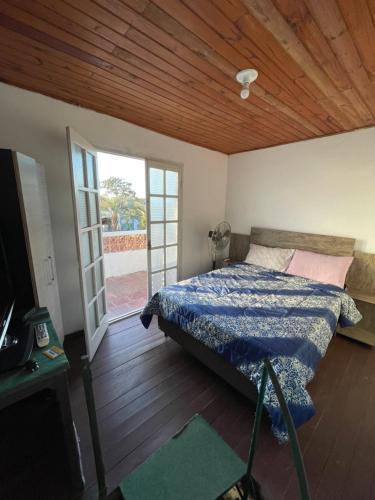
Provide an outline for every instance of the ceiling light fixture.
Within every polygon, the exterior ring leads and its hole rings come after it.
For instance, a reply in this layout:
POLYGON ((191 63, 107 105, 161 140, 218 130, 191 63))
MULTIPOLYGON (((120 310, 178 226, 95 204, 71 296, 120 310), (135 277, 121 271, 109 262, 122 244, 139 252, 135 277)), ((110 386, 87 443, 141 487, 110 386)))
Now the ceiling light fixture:
POLYGON ((245 69, 241 71, 239 71, 236 75, 236 79, 242 86, 242 88, 240 92, 240 95, 242 99, 247 99, 249 96, 250 92, 249 88, 250 84, 256 80, 258 76, 258 74, 257 70, 253 69, 245 69))

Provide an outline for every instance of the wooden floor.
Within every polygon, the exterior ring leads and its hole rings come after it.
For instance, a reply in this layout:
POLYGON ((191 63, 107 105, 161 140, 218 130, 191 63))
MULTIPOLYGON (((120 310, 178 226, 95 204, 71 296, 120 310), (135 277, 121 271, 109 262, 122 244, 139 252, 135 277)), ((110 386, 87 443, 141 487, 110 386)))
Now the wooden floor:
MULTIPOLYGON (((250 403, 160 332, 155 321, 146 331, 136 316, 111 326, 96 355, 93 364, 94 384, 107 479, 110 490, 114 489, 121 479, 159 447, 171 436, 195 413, 201 413, 241 456, 246 460, 254 409, 250 403)), ((317 410, 316 416, 301 428, 298 433, 312 493, 312 498, 317 500, 354 499, 375 499, 375 350, 338 336, 333 339, 309 389, 317 410)), ((298 492, 289 447, 278 445, 270 431, 269 422, 264 420, 255 465, 254 475, 260 484, 265 500, 298 499, 298 492)), ((76 338, 66 341, 66 349, 72 365, 71 388, 73 411, 80 439, 88 488, 84 498, 94 498, 94 465, 81 381, 79 375, 79 357, 83 349, 82 339, 76 338)))

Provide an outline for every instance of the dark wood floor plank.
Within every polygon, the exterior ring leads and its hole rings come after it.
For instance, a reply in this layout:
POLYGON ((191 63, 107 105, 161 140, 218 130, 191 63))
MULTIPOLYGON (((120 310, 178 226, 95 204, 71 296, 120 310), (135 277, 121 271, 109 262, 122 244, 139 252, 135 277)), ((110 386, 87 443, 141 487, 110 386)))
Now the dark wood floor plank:
MULTIPOLYGON (((368 361, 368 349, 355 350, 351 359, 350 381, 346 387, 346 397, 342 408, 337 407, 335 412, 337 433, 328 459, 325 465, 324 470, 316 495, 322 498, 327 497, 333 500, 343 498, 349 499, 345 490, 343 480, 346 478, 352 462, 354 453, 357 447, 357 442, 360 436, 360 423, 363 416, 363 410, 367 405, 369 387, 365 385, 372 385, 367 375, 374 366, 368 361), (352 430, 348 435, 348 429, 352 430)), ((373 438, 369 434, 368 439, 374 442, 373 438)))
POLYGON ((129 357, 124 356, 124 362, 119 365, 116 363, 107 363, 107 365, 101 366, 101 365, 97 368, 92 364, 92 372, 95 379, 95 388, 103 384, 107 384, 109 380, 113 381, 124 376, 124 372, 129 373, 129 368, 143 363, 150 359, 155 361, 160 358, 171 356, 173 357, 174 353, 181 353, 181 348, 174 343, 165 339, 156 350, 152 346, 152 339, 149 344, 150 348, 147 350, 135 356, 130 355, 129 357))
MULTIPOLYGON (((314 453, 315 439, 315 432, 319 432, 320 427, 323 418, 323 427, 325 426, 324 421, 326 413, 335 397, 335 393, 340 383, 353 351, 351 347, 351 343, 339 336, 335 340, 335 350, 329 349, 325 358, 321 361, 320 365, 312 382, 307 386, 314 403, 316 413, 314 417, 298 430, 298 435, 301 449, 304 455, 306 471, 309 480, 316 467, 315 463, 317 455, 314 453), (312 446, 312 454, 308 453, 312 446)), ((289 482, 285 485, 283 499, 291 498, 298 494, 298 488, 297 479, 295 474, 291 474, 289 482)), ((285 483, 284 478, 278 478, 281 484, 285 483)), ((291 468, 292 463, 290 453, 288 457, 291 468)))
MULTIPOLYGON (((140 320, 140 316, 139 314, 135 314, 121 321, 115 322, 109 325, 108 329, 106 333, 106 337, 109 336, 119 333, 120 333, 128 329, 137 324, 137 325, 141 323, 140 320)), ((157 321, 154 317, 153 322, 153 323, 157 324, 157 321)))
POLYGON ((111 438, 116 443, 134 426, 142 425, 143 420, 149 415, 154 415, 159 411, 186 392, 195 386, 197 381, 203 379, 207 379, 207 375, 202 369, 202 373, 198 380, 197 375, 191 373, 190 365, 186 369, 179 372, 175 372, 172 380, 168 379, 163 383, 158 385, 154 390, 146 392, 141 396, 135 399, 125 406, 101 421, 102 432, 103 438, 111 445, 111 438))
MULTIPOLYGON (((135 325, 141 325, 140 314, 141 313, 137 313, 133 315, 132 315, 125 319, 120 321, 116 321, 110 324, 108 329, 106 335, 110 335, 115 334, 119 332, 124 331, 130 328, 135 325)), ((157 324, 157 318, 153 318, 151 324, 157 324)))
POLYGON ((371 387, 367 383, 365 388, 369 390, 364 392, 368 399, 365 407, 365 411, 357 423, 359 429, 356 443, 358 444, 351 457, 351 464, 346 476, 342 484, 342 490, 345 491, 346 498, 351 499, 357 498, 358 492, 363 492, 363 498, 375 498, 375 469, 374 465, 375 449, 375 371, 372 366, 372 374, 371 387))
POLYGON ((331 404, 325 408, 319 423, 314 433, 314 438, 305 454, 305 459, 309 469, 309 478, 312 486, 311 489, 312 495, 316 494, 322 479, 326 465, 331 455, 336 440, 338 435, 340 420, 342 413, 347 408, 348 396, 348 389, 353 372, 357 369, 352 360, 351 355, 342 375, 335 386, 335 392, 331 400, 331 404))
POLYGON ((181 354, 179 350, 168 349, 160 350, 156 353, 150 351, 146 354, 133 359, 129 362, 128 372, 123 365, 120 370, 114 370, 114 376, 112 380, 109 380, 108 373, 105 380, 100 380, 98 385, 94 386, 94 390, 97 401, 97 409, 101 408, 116 398, 125 394, 144 381, 151 378, 158 373, 167 367, 179 363, 181 354))
POLYGON ((98 410, 98 420, 100 421, 119 411, 135 399, 145 397, 152 397, 152 394, 157 393, 163 388, 163 385, 167 385, 170 383, 170 379, 174 379, 181 372, 185 372, 186 370, 190 370, 194 362, 189 356, 187 359, 182 358, 177 363, 171 364, 164 369, 158 372, 152 377, 137 385, 130 390, 110 402, 98 410))
POLYGON ((147 331, 141 324, 134 324, 129 329, 118 332, 108 336, 106 334, 101 344, 100 349, 96 354, 94 358, 94 364, 97 365, 99 360, 101 360, 116 353, 119 349, 123 349, 144 339, 150 339, 150 337, 158 332, 157 324, 153 323, 147 331))
POLYGON ((168 422, 154 434, 148 438, 142 446, 137 448, 126 458, 128 459, 120 464, 108 474, 109 483, 112 488, 124 477, 131 472, 134 468, 145 460, 150 454, 156 450, 181 429, 185 424, 194 414, 198 413, 210 423, 213 423, 218 414, 229 405, 234 391, 224 383, 218 386, 214 397, 210 398, 205 398, 200 396, 194 399, 187 401, 183 410, 179 412, 168 422))
POLYGON ((214 397, 216 388, 212 379, 202 378, 202 380, 196 380, 187 385, 181 393, 177 393, 175 398, 160 409, 155 404, 155 408, 146 408, 132 419, 128 425, 125 424, 121 439, 114 441, 115 448, 105 450, 105 464, 111 469, 125 458, 130 453, 142 443, 147 437, 160 428, 174 416, 178 412, 182 410, 186 405, 187 398, 201 397, 203 394, 207 397, 214 397))
POLYGON ((130 361, 165 343, 164 335, 160 334, 154 335, 150 339, 140 343, 133 348, 131 346, 127 349, 125 349, 117 354, 115 354, 106 362, 101 363, 97 365, 93 365, 93 369, 92 370, 95 377, 109 373, 113 370, 124 365, 130 361))
POLYGON ((95 361, 93 365, 93 373, 97 376, 112 370, 114 368, 121 365, 134 358, 165 342, 165 336, 160 332, 152 332, 148 338, 143 336, 131 345, 126 345, 122 348, 118 347, 114 349, 112 354, 108 354, 100 359, 95 361))
POLYGON ((198 394, 188 398, 185 402, 185 404, 180 406, 171 417, 170 419, 165 421, 160 427, 155 427, 152 434, 139 446, 112 470, 108 475, 108 481, 111 488, 113 488, 128 474, 138 465, 144 461, 150 454, 156 450, 170 438, 179 431, 194 414, 199 413, 204 413, 204 409, 215 399, 216 386, 212 386, 198 394))

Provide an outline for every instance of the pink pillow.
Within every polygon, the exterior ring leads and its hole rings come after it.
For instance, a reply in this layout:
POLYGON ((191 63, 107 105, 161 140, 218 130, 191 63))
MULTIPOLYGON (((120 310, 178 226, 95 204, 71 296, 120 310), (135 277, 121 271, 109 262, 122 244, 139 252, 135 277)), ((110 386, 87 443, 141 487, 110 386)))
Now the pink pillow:
POLYGON ((300 250, 296 250, 288 268, 286 273, 307 278, 324 283, 335 285, 344 289, 346 275, 353 260, 353 257, 332 256, 305 251, 300 250))

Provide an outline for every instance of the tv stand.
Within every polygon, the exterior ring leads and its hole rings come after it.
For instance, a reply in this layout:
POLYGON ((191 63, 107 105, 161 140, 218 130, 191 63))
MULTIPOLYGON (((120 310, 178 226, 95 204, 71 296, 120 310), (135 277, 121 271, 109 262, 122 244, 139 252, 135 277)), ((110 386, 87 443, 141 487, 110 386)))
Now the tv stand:
MULTIPOLYGON (((77 493, 83 489, 84 483, 80 459, 79 446, 72 417, 69 395, 67 374, 69 369, 69 363, 64 353, 52 360, 43 355, 44 348, 40 349, 36 347, 32 350, 32 357, 39 365, 40 369, 31 372, 25 368, 19 367, 13 370, 0 374, 0 410, 28 397, 45 389, 52 389, 55 393, 59 408, 60 417, 53 425, 60 426, 63 436, 67 462, 69 469, 72 489, 77 493)), ((33 326, 39 323, 46 323, 50 340, 50 346, 61 346, 47 310, 42 314, 34 315, 30 322, 31 337, 33 340, 33 326)), ((34 450, 26 449, 18 451, 26 456, 32 456, 34 450)), ((35 481, 39 482, 45 471, 40 469, 35 481)), ((3 498, 2 490, 4 478, 0 477, 0 497, 3 498)), ((55 459, 57 467, 63 458, 59 456, 55 459)), ((7 432, 17 432, 17 429, 7 429, 7 432)), ((19 496, 14 495, 7 498, 14 498, 19 496)), ((73 492, 70 498, 75 498, 73 492)))

